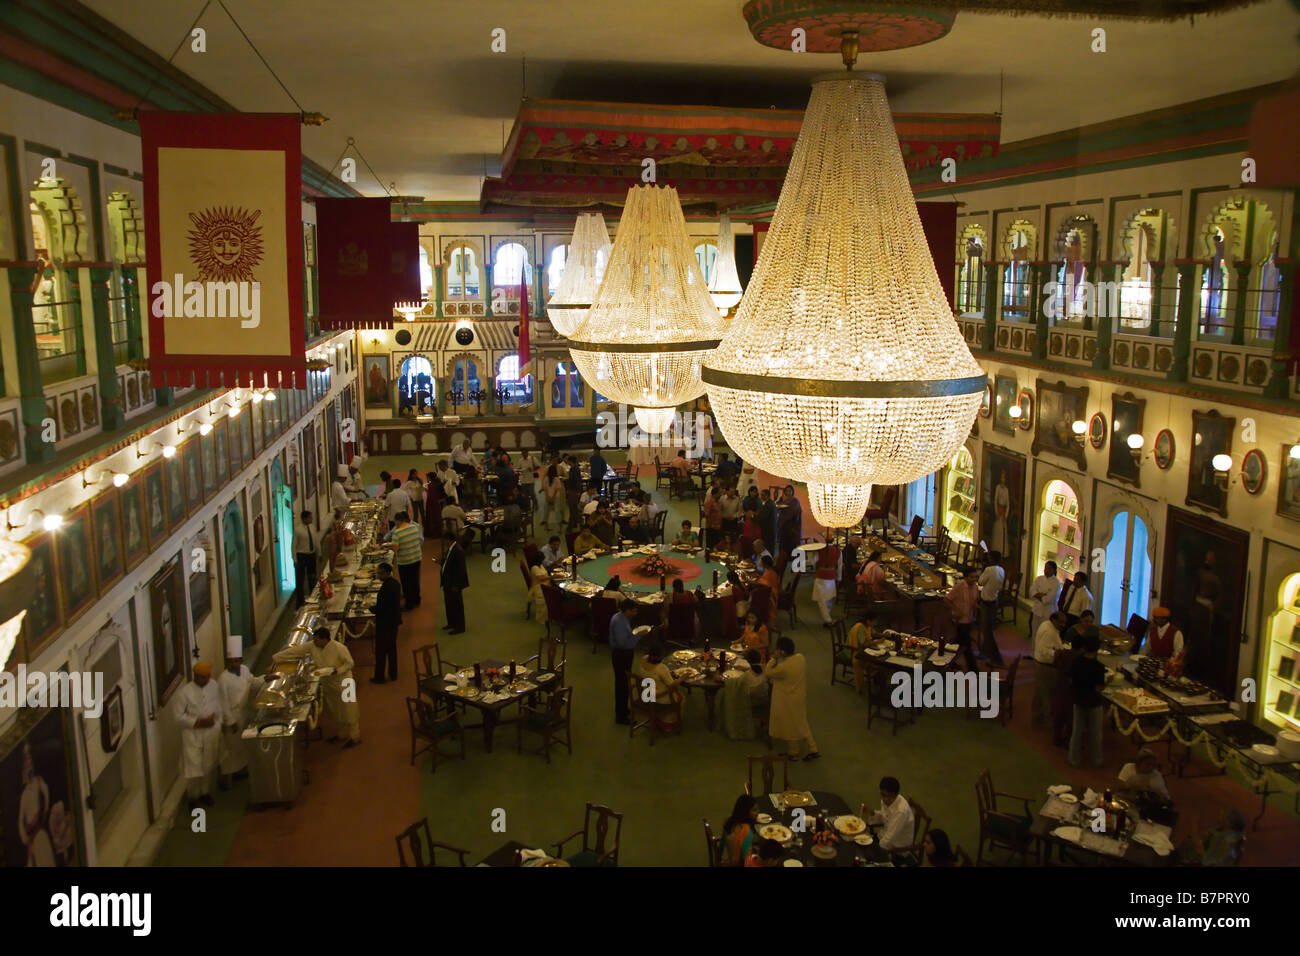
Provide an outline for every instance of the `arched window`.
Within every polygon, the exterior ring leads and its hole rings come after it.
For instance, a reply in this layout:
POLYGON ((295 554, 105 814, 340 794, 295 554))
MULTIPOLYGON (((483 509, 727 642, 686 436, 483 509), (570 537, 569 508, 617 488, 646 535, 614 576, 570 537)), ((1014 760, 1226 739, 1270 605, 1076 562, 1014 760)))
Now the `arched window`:
POLYGON ((436 405, 436 383, 431 362, 423 356, 411 356, 404 360, 401 366, 398 383, 399 415, 431 414, 436 405))
POLYGON ((568 244, 563 244, 552 248, 546 268, 547 286, 547 297, 553 296, 559 285, 567 260, 568 244))
POLYGON ((532 279, 530 265, 525 247, 517 242, 509 242, 497 247, 493 263, 492 282, 494 289, 505 289, 507 298, 518 298, 518 287, 522 278, 532 293, 532 279))
POLYGON ((419 248, 419 266, 422 294, 423 297, 426 301, 432 298, 432 288, 434 281, 433 271, 430 265, 428 253, 422 244, 419 248))
POLYGON ((582 379, 574 363, 557 362, 551 388, 551 407, 556 409, 563 408, 583 408, 585 404, 582 379))
MULTIPOLYGON (((1061 245, 1063 261, 1057 272, 1057 281, 1060 287, 1060 301, 1062 305, 1060 320, 1082 322, 1086 317, 1092 297, 1088 293, 1089 278, 1084 231, 1074 227, 1066 232, 1061 245)), ((1100 308, 1095 305, 1091 306, 1100 312, 1100 308)))
POLYGON ((719 254, 719 249, 715 242, 701 242, 694 246, 694 253, 704 275, 706 285, 712 281, 717 259, 719 254))
POLYGON ((1280 273, 1276 262, 1278 246, 1278 239, 1275 232, 1270 240, 1268 253, 1256 270, 1258 294, 1258 302, 1256 327, 1253 331, 1253 338, 1257 341, 1272 341, 1276 336, 1280 305, 1280 273))
POLYGON ((1029 315, 1030 283, 1030 261, 1033 255, 1034 245, 1033 226, 1027 222, 1018 219, 1009 229, 1006 240, 1007 265, 1004 271, 1002 297, 1002 317, 1009 321, 1027 321, 1029 315))
POLYGON ((1201 287, 1201 312, 1200 335, 1223 335, 1228 331, 1229 317, 1227 300, 1229 288, 1226 257, 1226 237, 1222 229, 1214 225, 1209 236, 1211 249, 1208 263, 1203 267, 1201 287))
POLYGON ((497 387, 502 390, 504 403, 523 405, 531 403, 533 399, 532 374, 526 371, 521 379, 519 365, 519 357, 516 353, 503 357, 499 362, 497 372, 497 387))
POLYGON ((983 229, 977 226, 971 226, 964 231, 958 280, 957 303, 959 314, 982 316, 984 307, 983 266, 986 238, 983 229))
POLYGON ((480 388, 480 383, 477 364, 474 360, 461 359, 456 361, 453 367, 453 373, 451 383, 452 390, 459 391, 463 394, 462 402, 469 402, 468 396, 480 388))
POLYGON ((466 243, 457 243, 448 251, 446 284, 447 288, 447 298, 460 300, 477 298, 480 294, 479 267, 474 249, 466 243))

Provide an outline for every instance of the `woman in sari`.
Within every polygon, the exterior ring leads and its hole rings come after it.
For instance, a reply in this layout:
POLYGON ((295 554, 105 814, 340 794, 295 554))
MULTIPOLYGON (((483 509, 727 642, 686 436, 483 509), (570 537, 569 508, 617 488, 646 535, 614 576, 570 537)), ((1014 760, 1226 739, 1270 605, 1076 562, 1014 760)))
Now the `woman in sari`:
POLYGON ((850 649, 855 686, 858 693, 861 693, 864 676, 863 666, 857 653, 873 641, 873 629, 875 614, 869 611, 865 611, 858 622, 850 630, 847 636, 847 642, 850 649))
POLYGON ((678 729, 681 716, 681 705, 684 696, 679 687, 679 682, 662 662, 663 658, 663 647, 655 643, 636 666, 636 674, 639 683, 649 679, 654 681, 655 722, 658 728, 671 732, 678 729))
POLYGON ((736 571, 728 571, 727 576, 727 582, 730 586, 735 605, 735 611, 738 619, 743 619, 747 615, 749 607, 749 596, 736 571))
POLYGON ((751 854, 757 840, 756 819, 758 812, 757 800, 753 796, 746 794, 737 798, 731 814, 724 824, 722 832, 721 862, 723 866, 744 866, 751 854))
POLYGON ((766 663, 769 647, 769 636, 767 627, 760 621, 757 613, 751 610, 747 612, 745 626, 741 636, 741 639, 747 650, 756 650, 760 655, 762 662, 766 663))
POLYGON ((548 613, 543 586, 551 584, 551 578, 544 565, 544 561, 541 552, 536 552, 529 560, 529 570, 531 581, 529 592, 529 597, 533 605, 534 620, 545 623, 548 619, 548 613))

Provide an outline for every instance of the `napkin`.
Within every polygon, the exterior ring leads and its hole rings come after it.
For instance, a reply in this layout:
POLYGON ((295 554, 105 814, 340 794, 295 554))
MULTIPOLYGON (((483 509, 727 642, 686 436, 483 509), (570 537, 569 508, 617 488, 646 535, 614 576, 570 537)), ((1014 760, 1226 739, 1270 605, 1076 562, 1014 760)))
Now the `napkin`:
POLYGON ((1138 842, 1150 847, 1160 856, 1166 856, 1173 851, 1174 847, 1169 838, 1169 827, 1149 823, 1145 821, 1138 821, 1132 838, 1134 842, 1138 842))
POLYGON ((1058 785, 1050 786, 1046 789, 1049 794, 1054 796, 1068 792, 1073 788, 1068 784, 1062 784, 1058 785))
POLYGON ((944 666, 950 662, 955 656, 955 652, 946 651, 942 656, 936 651, 929 656, 929 661, 937 666, 944 666))
POLYGON ((443 679, 445 682, 454 684, 457 680, 457 675, 453 673, 449 673, 444 675, 443 679))
POLYGON ((520 851, 521 862, 536 859, 544 859, 548 858, 548 854, 545 850, 539 849, 524 849, 520 851))
POLYGON ((1102 796, 1090 788, 1087 788, 1081 800, 1084 805, 1089 808, 1095 808, 1101 802, 1102 796))
POLYGON ((1052 835, 1070 842, 1077 843, 1081 841, 1083 834, 1082 828, 1078 826, 1061 826, 1056 828, 1052 831, 1052 835))

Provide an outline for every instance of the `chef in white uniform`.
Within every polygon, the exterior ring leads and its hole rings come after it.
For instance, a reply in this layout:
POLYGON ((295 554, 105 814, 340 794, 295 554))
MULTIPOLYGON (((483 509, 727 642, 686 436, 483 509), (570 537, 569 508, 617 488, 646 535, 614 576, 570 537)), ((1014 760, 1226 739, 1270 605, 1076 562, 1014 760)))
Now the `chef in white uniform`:
POLYGON ((217 680, 224 708, 220 755, 220 789, 228 789, 230 779, 238 779, 246 775, 247 760, 241 737, 252 703, 265 684, 261 678, 255 677, 242 661, 242 638, 238 635, 230 635, 225 669, 217 680))
POLYGON ((337 478, 332 482, 330 492, 332 508, 346 510, 352 499, 346 484, 349 474, 347 467, 340 464, 337 469, 337 478))
POLYGON ((1061 586, 1055 561, 1050 560, 1045 563, 1044 572, 1032 582, 1029 592, 1031 603, 1031 617, 1029 634, 1031 642, 1035 640, 1039 630, 1055 610, 1061 586))
POLYGON ((332 640, 329 628, 321 627, 315 630, 311 641, 286 648, 273 654, 273 662, 280 663, 310 657, 315 668, 329 670, 321 678, 320 686, 325 716, 334 729, 323 728, 323 732, 330 734, 326 740, 345 739, 344 749, 361 743, 359 728, 359 709, 356 699, 356 685, 353 675, 354 660, 344 644, 332 640))
POLYGON ((223 707, 218 685, 211 680, 212 665, 205 660, 194 664, 193 680, 179 688, 172 709, 181 728, 180 772, 186 783, 189 809, 193 810, 199 803, 212 807, 212 773, 218 764, 223 707))

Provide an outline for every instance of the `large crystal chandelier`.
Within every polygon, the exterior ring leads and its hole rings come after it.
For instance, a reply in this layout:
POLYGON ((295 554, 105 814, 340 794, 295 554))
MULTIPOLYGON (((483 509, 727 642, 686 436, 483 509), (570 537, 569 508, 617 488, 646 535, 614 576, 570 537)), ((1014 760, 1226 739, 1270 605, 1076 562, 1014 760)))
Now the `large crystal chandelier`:
POLYGON ((611 243, 603 216, 597 212, 584 212, 578 216, 558 288, 547 305, 547 315, 552 325, 559 334, 569 337, 589 308, 600 284, 609 255, 611 243))
POLYGON ((726 332, 727 323, 711 300, 697 260, 689 251, 683 214, 674 188, 649 185, 631 187, 602 282, 589 310, 570 337, 569 352, 584 378, 609 399, 634 406, 640 428, 653 434, 666 430, 676 405, 702 395, 701 365, 726 332))
POLYGON ((721 218, 718 242, 718 253, 715 261, 713 274, 708 285, 710 295, 718 309, 725 312, 740 302, 743 292, 737 270, 734 251, 734 243, 729 215, 724 213, 721 218))
POLYGON ((919 220, 885 94, 882 76, 843 73, 817 78, 768 234, 748 289, 722 345, 708 358, 703 375, 711 405, 729 445, 744 459, 771 473, 807 482, 815 513, 832 526, 861 520, 871 483, 902 484, 933 472, 946 463, 967 436, 985 388, 986 376, 967 349, 942 289, 919 220))

